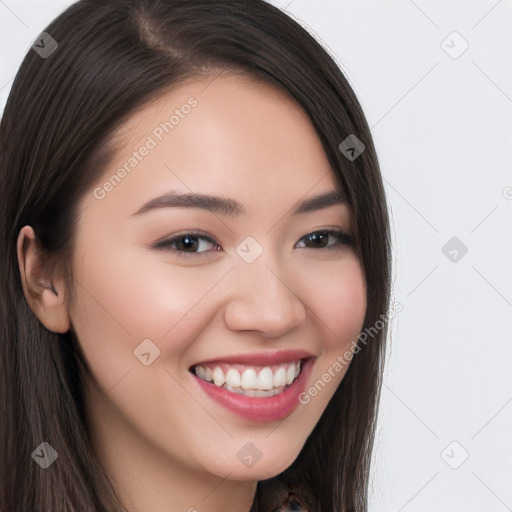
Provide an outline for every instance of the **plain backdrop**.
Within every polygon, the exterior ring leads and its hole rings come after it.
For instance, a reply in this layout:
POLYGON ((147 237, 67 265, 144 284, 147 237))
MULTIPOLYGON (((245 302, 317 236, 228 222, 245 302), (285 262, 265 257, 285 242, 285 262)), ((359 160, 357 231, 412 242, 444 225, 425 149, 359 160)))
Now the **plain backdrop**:
MULTIPOLYGON (((401 0, 277 0, 272 3, 286 10, 311 31, 338 61, 359 97, 375 140, 393 221, 394 263, 393 299, 403 307, 392 323, 372 472, 370 512, 512 512, 512 98, 512 0, 453 1, 401 0)), ((48 23, 72 2, 63 0, 0 0, 0 114, 22 58, 48 23)))

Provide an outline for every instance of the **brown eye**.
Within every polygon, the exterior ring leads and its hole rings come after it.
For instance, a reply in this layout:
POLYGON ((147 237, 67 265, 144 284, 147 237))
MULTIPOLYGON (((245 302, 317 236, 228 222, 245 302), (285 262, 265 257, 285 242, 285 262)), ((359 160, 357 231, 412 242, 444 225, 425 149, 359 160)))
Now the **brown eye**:
POLYGON ((217 251, 221 248, 214 239, 201 233, 187 232, 186 233, 182 233, 161 241, 153 245, 154 249, 170 250, 178 253, 180 256, 188 254, 200 254, 208 252, 212 252, 212 250, 197 250, 199 249, 203 249, 209 245, 213 245, 214 247, 213 251, 217 251))
POLYGON ((308 245, 304 248, 323 249, 332 249, 337 248, 341 245, 346 245, 350 246, 354 244, 354 240, 352 236, 347 234, 341 230, 323 230, 306 234, 301 240, 305 240, 308 245), (329 243, 330 238, 335 238, 335 243, 329 243))

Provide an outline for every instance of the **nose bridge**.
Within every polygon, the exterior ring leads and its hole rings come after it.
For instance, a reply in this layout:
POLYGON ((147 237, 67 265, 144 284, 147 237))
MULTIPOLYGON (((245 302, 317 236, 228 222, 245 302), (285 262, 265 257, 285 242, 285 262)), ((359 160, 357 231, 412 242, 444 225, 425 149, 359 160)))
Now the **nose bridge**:
POLYGON ((237 262, 232 277, 236 284, 227 310, 226 321, 231 328, 247 330, 257 330, 275 335, 282 333, 300 324, 305 318, 305 307, 290 279, 289 273, 285 272, 279 262, 279 258, 275 258, 273 252, 265 248, 253 261, 245 260, 243 254, 237 262))

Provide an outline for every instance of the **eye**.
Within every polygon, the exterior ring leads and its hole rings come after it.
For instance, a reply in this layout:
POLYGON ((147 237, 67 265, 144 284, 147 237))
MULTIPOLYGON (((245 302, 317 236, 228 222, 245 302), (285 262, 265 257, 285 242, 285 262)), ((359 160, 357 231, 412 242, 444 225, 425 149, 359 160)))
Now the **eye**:
POLYGON ((327 230, 322 230, 310 233, 301 238, 301 241, 305 239, 307 243, 311 243, 312 246, 304 248, 325 249, 329 250, 336 249, 343 245, 350 246, 354 245, 354 238, 341 230, 336 230, 331 229, 327 230), (328 243, 330 237, 336 238, 335 239, 334 243, 328 243))
POLYGON ((216 251, 220 250, 220 246, 210 237, 198 232, 186 232, 158 242, 152 246, 156 249, 170 249, 177 253, 180 256, 187 256, 187 254, 198 254, 206 252, 213 252, 207 249, 207 245, 212 245, 215 247, 212 251, 216 251), (206 246, 206 250, 198 250, 201 249, 205 249, 206 246))
MULTIPOLYGON (((186 257, 190 254, 200 254, 219 251, 221 247, 214 239, 202 233, 196 232, 186 232, 175 235, 170 238, 159 241, 154 244, 153 248, 160 250, 171 250, 177 253, 181 257, 186 257), (209 244, 214 249, 208 249, 209 244)), ((301 248, 334 250, 342 246, 351 246, 355 243, 353 237, 340 230, 328 229, 330 230, 321 230, 310 233, 301 238, 296 246, 301 248), (302 241, 306 241, 306 245, 300 245, 302 241), (329 243, 331 239, 335 239, 333 243, 329 243)))

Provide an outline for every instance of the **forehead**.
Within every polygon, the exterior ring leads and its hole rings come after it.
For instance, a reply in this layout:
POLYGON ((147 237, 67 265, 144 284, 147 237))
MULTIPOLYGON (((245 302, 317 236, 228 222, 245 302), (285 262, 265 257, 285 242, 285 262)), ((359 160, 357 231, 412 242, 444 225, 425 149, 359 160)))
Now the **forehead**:
POLYGON ((131 212, 145 201, 168 190, 221 194, 236 198, 244 204, 253 204, 252 208, 267 208, 272 204, 295 202, 317 186, 317 192, 335 188, 334 176, 320 141, 309 118, 303 110, 286 92, 272 85, 248 76, 228 73, 185 81, 142 107, 121 125, 116 135, 118 144, 115 158, 96 185, 111 184, 102 204, 119 202, 120 211, 124 211, 122 203, 129 203, 131 212))
POLYGON ((191 78, 175 85, 169 90, 143 105, 125 121, 121 124, 114 137, 120 149, 131 150, 149 134, 159 143, 172 145, 173 140, 177 143, 184 138, 190 139, 192 135, 196 135, 195 141, 202 143, 203 147, 207 147, 209 141, 217 140, 223 135, 229 135, 233 141, 243 148, 258 142, 265 142, 267 147, 277 148, 294 138, 297 146, 302 146, 306 138, 309 144, 305 149, 320 149, 320 142, 308 116, 301 107, 284 88, 246 74, 224 71, 217 74, 191 78))

